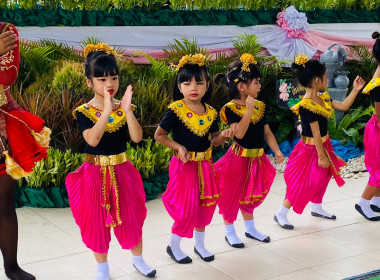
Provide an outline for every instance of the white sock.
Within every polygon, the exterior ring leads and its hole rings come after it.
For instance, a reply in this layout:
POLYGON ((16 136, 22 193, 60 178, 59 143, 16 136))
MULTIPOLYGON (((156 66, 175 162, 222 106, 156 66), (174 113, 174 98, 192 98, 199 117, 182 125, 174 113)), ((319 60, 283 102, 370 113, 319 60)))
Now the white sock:
POLYGON ((315 204, 317 203, 312 203, 312 209, 311 211, 330 218, 334 215, 333 214, 326 212, 322 207, 322 203, 315 204))
POLYGON ((244 220, 244 222, 246 230, 247 233, 261 241, 262 241, 268 237, 267 235, 264 235, 260 233, 260 232, 256 230, 254 221, 253 219, 251 220, 244 220))
POLYGON ((195 245, 195 247, 202 257, 204 258, 208 257, 213 256, 213 254, 206 250, 205 245, 204 247, 205 232, 200 232, 194 231, 195 245))
POLYGON ((380 197, 376 197, 374 196, 371 201, 370 204, 375 205, 379 207, 380 207, 380 197))
POLYGON ((234 224, 229 224, 231 225, 225 225, 226 232, 226 236, 228 240, 231 245, 244 243, 239 239, 239 238, 236 233, 235 229, 234 224))
POLYGON ((276 214, 277 219, 281 226, 288 225, 292 225, 287 219, 287 215, 290 209, 287 208, 282 205, 281 206, 277 213, 276 214))
POLYGON ((145 276, 151 272, 155 271, 151 267, 146 264, 143 258, 143 255, 139 255, 141 256, 132 256, 133 263, 136 269, 140 271, 145 276))
POLYGON ((109 269, 109 265, 107 261, 103 263, 97 263, 97 272, 95 278, 95 280, 109 280, 110 278, 109 269))
POLYGON ((187 257, 187 255, 182 251, 180 247, 180 243, 182 239, 183 238, 175 234, 172 234, 170 240, 169 245, 176 260, 179 261, 187 257))
POLYGON ((377 215, 370 207, 370 200, 367 200, 361 197, 359 200, 358 204, 361 208, 364 214, 369 218, 376 217, 377 215))

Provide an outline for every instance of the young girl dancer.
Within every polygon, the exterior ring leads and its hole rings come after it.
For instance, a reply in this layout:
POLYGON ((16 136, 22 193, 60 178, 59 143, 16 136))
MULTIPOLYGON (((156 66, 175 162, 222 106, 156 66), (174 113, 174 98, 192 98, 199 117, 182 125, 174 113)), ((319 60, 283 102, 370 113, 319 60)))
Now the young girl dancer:
POLYGON ((372 52, 378 64, 378 66, 373 76, 373 78, 365 88, 364 87, 363 93, 370 95, 372 105, 375 109, 374 114, 366 126, 364 136, 365 160, 366 167, 370 175, 370 179, 359 201, 355 206, 356 210, 367 219, 373 221, 379 221, 380 217, 374 212, 380 212, 380 36, 379 32, 374 32, 371 37, 376 40, 372 52))
POLYGON ((119 87, 119 70, 115 56, 115 51, 105 44, 100 43, 96 45, 88 44, 84 50, 86 83, 93 90, 95 95, 93 99, 75 109, 73 113, 78 122, 80 130, 87 144, 85 150, 86 156, 85 161, 79 169, 67 176, 66 181, 71 210, 76 221, 81 230, 82 239, 86 246, 93 251, 97 262, 97 269, 96 280, 109 279, 109 268, 107 260, 110 238, 110 228, 114 228, 114 232, 123 249, 130 249, 132 253, 133 264, 137 270, 147 277, 152 277, 157 273, 144 262, 142 254, 142 227, 146 217, 145 194, 141 177, 135 167, 127 160, 125 152, 128 132, 133 142, 140 142, 142 138, 142 130, 133 113, 132 96, 132 87, 128 86, 121 102, 113 98, 119 87))
POLYGON ((312 201, 312 207, 311 214, 316 217, 331 219, 336 219, 336 216, 325 211, 322 207, 322 202, 328 183, 333 175, 339 187, 344 185, 344 181, 339 175, 339 169, 346 163, 334 154, 332 145, 327 130, 328 119, 332 116, 332 110, 336 109, 344 111, 348 110, 354 101, 358 93, 364 84, 364 80, 358 76, 355 80, 352 92, 343 102, 332 100, 327 92, 320 94, 321 91, 325 91, 327 86, 327 73, 326 66, 317 60, 310 60, 304 55, 300 55, 296 59, 292 66, 296 71, 300 84, 306 88, 306 92, 304 98, 290 109, 299 115, 301 119, 302 131, 301 140, 296 146, 290 155, 288 164, 285 170, 284 176, 287 186, 286 196, 284 201, 278 212, 275 214, 274 219, 280 226, 286 229, 293 229, 294 227, 287 219, 287 213, 292 206, 296 213, 301 214, 309 201, 312 201))
POLYGON ((29 175, 32 171, 35 163, 47 157, 47 150, 49 145, 50 135, 50 129, 43 126, 44 121, 38 117, 22 109, 12 98, 10 92, 10 88, 16 80, 18 74, 20 57, 18 35, 16 28, 10 24, 0 22, 0 249, 3 255, 5 274, 9 279, 18 280, 31 280, 36 278, 34 276, 22 270, 19 266, 17 260, 18 225, 15 207, 15 194, 16 180, 29 175))
POLYGON ((220 133, 216 122, 217 114, 216 110, 204 103, 209 99, 212 91, 208 69, 204 64, 205 57, 200 54, 186 55, 180 60, 173 96, 174 101, 170 106, 155 133, 155 139, 162 144, 174 150, 174 154, 169 167, 169 180, 166 191, 162 196, 163 202, 169 214, 174 220, 170 241, 167 252, 175 262, 183 264, 192 262, 191 258, 186 255, 180 248, 180 242, 183 237, 192 238, 194 230, 195 240, 194 251, 206 262, 214 260, 214 255, 204 247, 205 228, 211 221, 219 194, 216 184, 212 160, 212 145, 217 146, 223 143, 227 137, 232 137, 232 130, 227 130, 220 133), (173 141, 166 135, 172 130, 173 141), (211 134, 211 143, 208 139, 211 134))
POLYGON ((270 242, 270 237, 258 232, 255 227, 253 212, 264 200, 268 193, 273 182, 276 172, 263 150, 265 140, 275 153, 277 163, 283 162, 284 157, 266 121, 264 103, 255 99, 258 95, 261 87, 260 80, 261 74, 254 58, 251 54, 243 54, 239 61, 230 65, 226 78, 226 84, 229 89, 229 96, 232 100, 223 107, 220 114, 222 122, 234 128, 234 142, 228 151, 215 165, 215 170, 221 194, 218 200, 219 211, 224 219, 226 234, 225 239, 228 244, 236 248, 243 248, 245 244, 238 238, 233 224, 240 208, 244 221, 246 230, 245 235, 250 238, 265 242, 270 242))

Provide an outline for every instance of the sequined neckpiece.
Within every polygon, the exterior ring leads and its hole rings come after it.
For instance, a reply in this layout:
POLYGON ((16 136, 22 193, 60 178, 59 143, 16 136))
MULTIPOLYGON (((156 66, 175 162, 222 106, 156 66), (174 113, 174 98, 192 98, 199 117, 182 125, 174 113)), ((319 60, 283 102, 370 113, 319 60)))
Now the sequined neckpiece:
POLYGON ((380 78, 373 78, 365 87, 362 91, 364 94, 370 94, 370 91, 379 86, 380 86, 380 78))
POLYGON ((290 108, 294 113, 299 114, 299 108, 302 107, 314 113, 321 115, 327 119, 331 118, 333 110, 331 99, 328 93, 326 92, 321 95, 318 97, 322 100, 323 106, 317 103, 311 99, 307 98, 302 99, 301 101, 290 108))
MULTIPOLYGON (((120 103, 115 110, 113 110, 109 117, 108 123, 107 123, 106 127, 106 131, 111 133, 116 131, 126 123, 127 119, 125 113, 121 107, 120 103)), ((99 119, 100 118, 103 111, 96 108, 88 104, 83 104, 75 109, 73 112, 73 115, 76 120, 77 116, 78 115, 76 115, 78 111, 82 113, 88 118, 95 124, 99 119)), ((136 107, 136 106, 132 105, 132 110, 134 111, 136 107)))
MULTIPOLYGON (((228 121, 225 112, 225 108, 227 107, 232 110, 235 114, 241 117, 244 115, 247 109, 245 105, 243 105, 237 104, 233 102, 230 102, 223 106, 220 113, 221 120, 224 124, 228 124, 228 121)), ((251 121, 254 125, 255 124, 260 121, 263 117, 265 113, 265 105, 263 102, 256 100, 254 107, 253 113, 251 117, 251 121)))
POLYGON ((203 136, 207 134, 213 122, 217 116, 217 112, 214 108, 207 104, 205 104, 206 110, 205 114, 198 114, 192 111, 186 104, 183 100, 179 100, 169 104, 168 108, 172 110, 191 132, 198 136, 203 136))

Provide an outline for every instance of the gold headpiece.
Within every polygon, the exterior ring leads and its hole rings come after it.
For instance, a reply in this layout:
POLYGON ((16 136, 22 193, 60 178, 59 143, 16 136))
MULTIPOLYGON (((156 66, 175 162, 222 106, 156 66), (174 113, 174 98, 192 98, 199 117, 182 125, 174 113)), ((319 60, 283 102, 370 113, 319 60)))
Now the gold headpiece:
POLYGON ((202 54, 196 54, 192 55, 187 55, 183 56, 179 62, 179 63, 176 68, 178 70, 184 66, 185 65, 189 63, 194 64, 198 64, 200 68, 201 67, 205 64, 205 61, 206 57, 202 54))
POLYGON ((298 55, 296 59, 295 60, 295 64, 299 65, 303 65, 305 68, 305 64, 309 61, 309 58, 305 55, 301 54, 303 55, 298 55))
POLYGON ((102 51, 108 54, 109 55, 111 54, 115 56, 115 57, 119 57, 120 55, 112 48, 108 46, 110 45, 103 43, 99 43, 95 45, 93 44, 89 44, 84 48, 84 52, 83 54, 85 59, 91 53, 97 51, 102 51))
POLYGON ((242 55, 241 55, 240 59, 242 63, 243 61, 242 71, 249 72, 250 72, 249 64, 257 64, 257 62, 252 54, 246 53, 242 55))

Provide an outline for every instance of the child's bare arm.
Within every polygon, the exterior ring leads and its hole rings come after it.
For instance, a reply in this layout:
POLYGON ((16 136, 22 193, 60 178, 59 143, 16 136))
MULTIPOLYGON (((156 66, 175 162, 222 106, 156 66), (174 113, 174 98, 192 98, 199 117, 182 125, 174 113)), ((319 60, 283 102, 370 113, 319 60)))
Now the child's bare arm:
POLYGON ((187 162, 188 160, 187 150, 186 148, 175 141, 171 139, 166 135, 169 133, 159 126, 158 126, 155 133, 154 137, 156 141, 169 148, 173 150, 177 151, 180 158, 183 162, 187 162))
POLYGON ((340 110, 342 111, 346 111, 350 108, 359 92, 364 85, 365 83, 364 79, 359 76, 357 76, 354 81, 354 85, 353 89, 350 94, 346 97, 346 99, 342 102, 335 100, 332 101, 332 105, 334 109, 340 110))
POLYGON ((327 168, 329 167, 329 162, 324 150, 320 133, 320 129, 319 125, 317 121, 310 123, 310 125, 315 143, 318 155, 318 164, 320 167, 327 168))
POLYGON ((268 145, 273 151, 275 153, 276 161, 277 163, 281 163, 285 158, 280 149, 276 139, 275 138, 275 137, 270 129, 269 125, 268 124, 264 126, 264 136, 265 140, 268 145))
POLYGON ((112 100, 109 92, 104 87, 104 108, 103 112, 98 120, 95 125, 91 128, 84 131, 83 132, 83 136, 85 140, 90 146, 95 147, 98 145, 105 132, 106 126, 109 120, 109 117, 112 112, 112 100))

